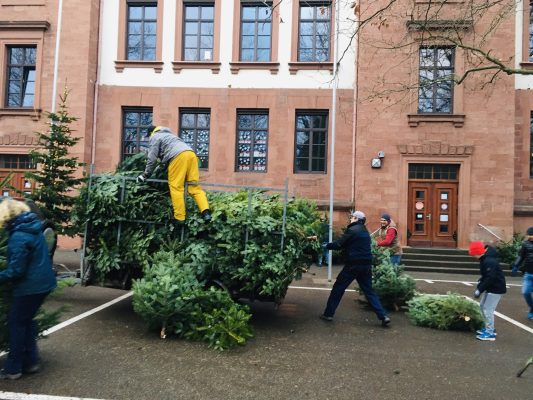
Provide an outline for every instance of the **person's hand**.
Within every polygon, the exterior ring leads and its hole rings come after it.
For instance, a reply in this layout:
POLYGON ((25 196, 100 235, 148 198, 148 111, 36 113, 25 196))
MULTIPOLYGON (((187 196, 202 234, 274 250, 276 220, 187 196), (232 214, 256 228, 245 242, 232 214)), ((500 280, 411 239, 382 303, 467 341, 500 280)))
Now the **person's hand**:
POLYGON ((321 245, 324 250, 327 250, 328 243, 327 242, 323 242, 325 243, 321 243, 323 244, 321 245))
POLYGON ((479 298, 481 294, 479 290, 477 288, 474 293, 474 298, 479 298))
POLYGON ((319 238, 315 235, 311 235, 313 236, 307 236, 307 239, 310 240, 316 240, 319 238))
POLYGON ((145 179, 144 174, 143 176, 142 174, 138 176, 136 180, 137 183, 144 183, 146 181, 146 177, 145 179))

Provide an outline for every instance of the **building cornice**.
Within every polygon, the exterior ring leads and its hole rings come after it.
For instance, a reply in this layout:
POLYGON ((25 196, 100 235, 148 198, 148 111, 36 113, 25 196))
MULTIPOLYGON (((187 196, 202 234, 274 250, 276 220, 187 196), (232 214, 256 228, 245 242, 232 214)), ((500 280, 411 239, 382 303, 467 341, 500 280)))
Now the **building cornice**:
POLYGON ((47 21, 0 21, 0 30, 3 29, 15 30, 13 29, 22 30, 40 30, 45 31, 50 28, 50 23, 47 21))

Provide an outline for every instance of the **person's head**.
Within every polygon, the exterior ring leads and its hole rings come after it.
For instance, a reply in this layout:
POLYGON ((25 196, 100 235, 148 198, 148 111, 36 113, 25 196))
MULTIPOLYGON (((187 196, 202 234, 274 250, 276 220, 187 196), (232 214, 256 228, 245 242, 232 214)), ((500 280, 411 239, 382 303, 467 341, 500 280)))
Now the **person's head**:
POLYGON ((4 228, 5 224, 17 216, 25 212, 30 212, 30 207, 23 202, 9 198, 1 201, 0 204, 0 228, 4 228))
POLYGON ((381 216, 380 220, 380 224, 383 229, 391 223, 391 218, 390 214, 386 213, 383 213, 381 216))
POLYGON ((470 244, 468 252, 469 255, 478 258, 478 259, 485 254, 486 250, 485 245, 480 241, 474 241, 470 243, 470 244))
POLYGON ((533 241, 533 226, 531 227, 529 227, 526 232, 527 238, 527 240, 532 241, 533 241))
POLYGON ((350 213, 350 223, 355 223, 353 222, 361 221, 364 225, 366 221, 366 215, 361 211, 354 211, 350 213))
POLYGON ((156 132, 161 129, 161 126, 157 126, 151 125, 148 129, 148 137, 150 137, 156 132))

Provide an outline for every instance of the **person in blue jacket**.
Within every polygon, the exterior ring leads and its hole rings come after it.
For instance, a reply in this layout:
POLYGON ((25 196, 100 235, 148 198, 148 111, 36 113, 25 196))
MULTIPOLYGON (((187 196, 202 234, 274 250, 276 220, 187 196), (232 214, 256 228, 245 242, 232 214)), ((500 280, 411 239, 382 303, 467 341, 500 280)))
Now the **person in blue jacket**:
POLYGON ((372 287, 372 266, 371 237, 365 225, 366 221, 366 215, 361 211, 354 211, 350 216, 350 223, 342 237, 335 241, 324 245, 329 250, 337 250, 344 248, 346 257, 345 264, 346 264, 337 277, 329 296, 324 313, 319 317, 326 321, 332 321, 335 312, 346 290, 351 283, 356 280, 371 306, 384 327, 390 324, 391 320, 384 309, 377 294, 374 291, 372 287))
POLYGON ((0 204, 0 228, 4 228, 8 233, 7 256, 7 265, 5 269, 0 271, 0 284, 10 281, 12 285, 12 300, 8 317, 9 339, 9 353, 4 367, 0 372, 0 379, 19 379, 23 373, 30 373, 37 372, 40 366, 36 340, 37 336, 37 327, 34 317, 48 294, 56 287, 56 279, 52 267, 52 263, 42 230, 42 223, 35 213, 30 212, 30 207, 23 202, 11 199, 5 199, 0 204))

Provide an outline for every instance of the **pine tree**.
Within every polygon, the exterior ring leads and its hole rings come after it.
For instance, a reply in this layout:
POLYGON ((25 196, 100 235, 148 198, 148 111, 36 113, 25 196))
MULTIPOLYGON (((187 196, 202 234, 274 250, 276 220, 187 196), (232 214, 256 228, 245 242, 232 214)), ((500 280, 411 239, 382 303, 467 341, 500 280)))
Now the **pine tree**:
POLYGON ((26 172, 26 177, 36 182, 36 188, 30 197, 39 207, 44 217, 54 224, 57 232, 61 234, 73 235, 77 233, 75 228, 71 225, 70 220, 71 209, 76 199, 72 194, 85 179, 81 177, 77 177, 78 171, 84 164, 79 162, 78 158, 69 155, 69 151, 81 138, 72 136, 73 131, 69 125, 78 119, 69 114, 67 105, 68 92, 67 88, 60 97, 59 111, 54 113, 47 113, 49 120, 49 131, 45 133, 37 132, 40 147, 30 151, 30 157, 37 168, 36 172, 26 172))

